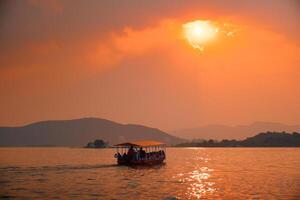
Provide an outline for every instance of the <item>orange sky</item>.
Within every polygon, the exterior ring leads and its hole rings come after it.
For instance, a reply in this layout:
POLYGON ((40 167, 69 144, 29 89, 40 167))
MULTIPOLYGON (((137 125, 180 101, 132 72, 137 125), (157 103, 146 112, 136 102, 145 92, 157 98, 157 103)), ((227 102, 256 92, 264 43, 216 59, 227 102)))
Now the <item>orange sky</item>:
POLYGON ((169 130, 199 126, 203 124, 221 124, 234 125, 250 123, 256 121, 268 121, 292 124, 300 123, 300 78, 300 34, 299 16, 300 4, 296 1, 226 1, 168 1, 49 1, 2 1, 0 5, 0 95, 0 125, 21 125, 35 121, 53 119, 67 119, 93 116, 126 123, 137 123, 169 130), (201 52, 189 45, 182 32, 182 24, 195 20, 208 20, 220 27, 229 24, 236 32, 232 38, 220 35, 201 52))

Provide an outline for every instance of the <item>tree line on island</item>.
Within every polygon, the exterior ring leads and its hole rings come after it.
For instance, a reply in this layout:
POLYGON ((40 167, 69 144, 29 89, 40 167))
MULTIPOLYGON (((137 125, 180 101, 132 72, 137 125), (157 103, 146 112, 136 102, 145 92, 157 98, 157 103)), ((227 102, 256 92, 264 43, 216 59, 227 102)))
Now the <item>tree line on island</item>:
POLYGON ((208 140, 193 140, 190 142, 181 143, 174 146, 179 147, 300 147, 300 134, 297 132, 290 133, 284 132, 264 132, 256 135, 243 140, 234 140, 236 139, 230 140, 224 139, 220 141, 210 139, 208 140))
POLYGON ((89 142, 85 147, 86 148, 105 148, 110 147, 109 143, 104 141, 101 139, 97 139, 93 142, 89 142))

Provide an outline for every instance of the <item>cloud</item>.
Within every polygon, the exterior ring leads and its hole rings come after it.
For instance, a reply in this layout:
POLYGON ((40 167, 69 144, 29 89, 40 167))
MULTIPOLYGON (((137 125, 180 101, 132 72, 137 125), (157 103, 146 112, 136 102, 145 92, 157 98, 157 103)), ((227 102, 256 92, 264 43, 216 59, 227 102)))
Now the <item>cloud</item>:
POLYGON ((115 0, 101 1, 94 0, 86 1, 57 1, 43 0, 41 1, 32 0, 28 1, 10 1, 6 2, 5 11, 2 17, 0 40, 2 42, 10 41, 10 45, 18 45, 24 40, 32 40, 37 38, 44 39, 49 39, 49 37, 58 37, 64 40, 74 40, 89 35, 93 37, 96 35, 104 36, 112 32, 122 32, 126 26, 135 29, 143 29, 150 26, 154 26, 163 19, 177 19, 190 20, 200 18, 208 18, 228 20, 232 19, 257 23, 293 38, 297 38, 300 32, 300 28, 296 20, 300 18, 299 5, 296 1, 283 1, 277 0, 257 1, 248 1, 244 2, 236 0, 222 1, 218 0, 210 1, 192 0, 188 2, 181 0, 175 2, 170 0, 162 1, 139 1, 135 0, 127 1, 119 1, 115 0), (54 15, 44 14, 52 11, 54 15))
POLYGON ((39 120, 41 115, 46 119, 50 117, 71 118, 81 113, 109 118, 126 122, 133 122, 171 129, 178 127, 197 126, 197 123, 242 123, 248 120, 270 120, 292 122, 299 121, 299 94, 298 90, 299 80, 299 25, 298 21, 300 12, 295 1, 265 0, 243 1, 236 0, 220 1, 183 0, 147 1, 134 0, 128 1, 111 0, 105 1, 75 1, 6 1, 1 9, 0 30, 0 91, 2 95, 0 109, 3 113, 1 121, 9 124, 26 120, 39 120), (212 20, 219 23, 229 22, 243 29, 233 37, 220 38, 205 48, 205 53, 196 52, 181 35, 181 24, 196 20, 212 20), (11 120, 6 117, 11 115, 11 120))
POLYGON ((37 7, 41 9, 44 15, 45 14, 47 15, 52 14, 59 14, 63 12, 63 7, 59 0, 28 0, 29 4, 30 4, 34 7, 37 7))
POLYGON ((113 33, 104 39, 95 39, 95 44, 90 46, 86 56, 88 63, 99 67, 107 65, 113 65, 119 63, 123 59, 129 56, 137 56, 145 54, 148 51, 164 51, 166 45, 170 45, 174 42, 178 42, 178 32, 181 24, 166 20, 161 22, 156 26, 143 29, 134 29, 131 27, 125 27, 121 33, 113 33))

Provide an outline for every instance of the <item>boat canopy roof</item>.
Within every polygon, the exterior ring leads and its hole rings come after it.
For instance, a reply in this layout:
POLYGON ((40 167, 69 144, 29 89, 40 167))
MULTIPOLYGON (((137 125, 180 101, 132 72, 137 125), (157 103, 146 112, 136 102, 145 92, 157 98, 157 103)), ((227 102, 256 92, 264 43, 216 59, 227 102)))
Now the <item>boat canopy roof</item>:
POLYGON ((158 141, 150 140, 141 140, 139 141, 132 141, 124 143, 122 143, 114 145, 116 147, 128 147, 132 146, 137 147, 142 147, 159 146, 163 146, 166 144, 158 141))

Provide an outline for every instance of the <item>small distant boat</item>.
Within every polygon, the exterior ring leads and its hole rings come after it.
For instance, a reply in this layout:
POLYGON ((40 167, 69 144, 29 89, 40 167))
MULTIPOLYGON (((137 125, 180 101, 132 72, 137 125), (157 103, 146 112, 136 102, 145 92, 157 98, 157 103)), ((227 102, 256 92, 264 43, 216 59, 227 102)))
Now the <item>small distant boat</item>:
POLYGON ((149 140, 145 140, 141 141, 133 141, 114 145, 114 148, 115 146, 117 153, 116 151, 115 158, 117 159, 117 163, 120 165, 154 165, 163 163, 163 162, 166 158, 166 144, 161 142, 149 140))

